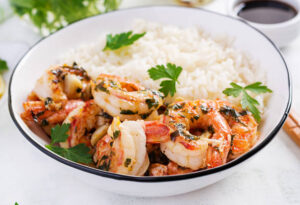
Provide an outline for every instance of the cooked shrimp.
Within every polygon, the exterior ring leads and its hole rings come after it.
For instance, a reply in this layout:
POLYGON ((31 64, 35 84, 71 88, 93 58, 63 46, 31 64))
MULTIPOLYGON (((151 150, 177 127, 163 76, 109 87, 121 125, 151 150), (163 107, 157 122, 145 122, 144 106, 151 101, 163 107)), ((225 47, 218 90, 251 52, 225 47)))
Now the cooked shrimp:
POLYGON ((191 169, 178 166, 179 165, 171 161, 167 164, 169 165, 164 165, 159 163, 155 163, 151 164, 148 170, 149 170, 149 176, 161 176, 172 175, 176 175, 185 174, 193 172, 191 169))
POLYGON ((79 106, 83 105, 84 103, 83 101, 79 100, 72 100, 65 102, 59 110, 54 110, 48 109, 44 102, 39 100, 35 100, 37 101, 28 101, 23 103, 24 111, 21 115, 21 117, 26 124, 30 127, 34 127, 35 123, 41 126, 46 132, 46 133, 50 134, 50 129, 57 124, 61 124, 65 119, 70 112, 79 106))
POLYGON ((88 101, 87 101, 79 106, 71 112, 70 112, 66 118, 63 123, 68 124, 70 124, 70 128, 68 132, 69 137, 68 138, 66 142, 61 142, 60 145, 62 147, 67 148, 75 146, 81 143, 85 143, 86 145, 91 146, 90 139, 92 132, 96 130, 97 125, 98 115, 101 110, 101 108, 92 100, 88 101))
POLYGON ((138 121, 126 121, 122 123, 116 117, 108 130, 108 134, 98 141, 96 148, 96 151, 94 155, 94 160, 96 163, 98 168, 103 170, 110 171, 115 173, 131 175, 143 175, 143 170, 139 170, 145 166, 148 167, 149 163, 148 157, 146 151, 146 136, 144 130, 143 124, 138 121))
POLYGON ((169 128, 165 125, 157 123, 145 122, 141 120, 139 121, 125 121, 121 123, 118 118, 114 118, 113 122, 109 128, 106 136, 102 137, 98 142, 96 146, 96 151, 94 155, 94 160, 96 163, 98 168, 103 170, 110 171, 115 173, 131 175, 136 175, 140 176, 144 174, 147 170, 149 165, 149 160, 147 152, 146 145, 147 141, 151 141, 148 143, 159 143, 156 137, 153 137, 154 133, 158 133, 162 137, 162 141, 168 141, 169 132, 169 128), (153 132, 146 131, 150 129, 156 129, 159 131, 153 132), (156 125, 157 127, 153 126, 156 125))
POLYGON ((250 149, 257 141, 259 136, 257 130, 258 125, 256 121, 250 112, 240 109, 242 108, 235 107, 229 103, 224 101, 218 101, 219 107, 221 113, 227 121, 232 131, 232 135, 231 148, 229 154, 229 158, 234 159, 245 153, 250 150, 250 149))
POLYGON ((72 99, 80 99, 87 100, 91 98, 91 94, 90 83, 91 81, 86 72, 83 68, 79 68, 75 62, 72 67, 67 65, 52 67, 45 72, 42 76, 36 83, 33 92, 40 100, 45 101, 50 98, 54 103, 58 103, 66 101, 72 99))
POLYGON ((135 83, 126 80, 126 79, 116 76, 104 74, 101 74, 97 77, 96 84, 93 84, 92 93, 96 103, 109 114, 114 117, 119 116, 121 121, 125 120, 150 119, 154 119, 157 115, 157 110, 162 104, 162 95, 157 91, 149 90, 135 83))
POLYGON ((227 122, 217 109, 217 105, 215 101, 207 100, 197 100, 195 101, 186 101, 178 102, 169 106, 163 118, 163 122, 170 126, 174 131, 171 135, 171 140, 165 143, 161 143, 161 150, 168 158, 180 166, 194 170, 207 167, 208 168, 212 168, 226 163, 228 153, 230 148, 231 136, 231 130, 227 122), (203 132, 203 130, 207 130, 209 132, 205 132, 200 136, 193 135, 191 132, 203 132))

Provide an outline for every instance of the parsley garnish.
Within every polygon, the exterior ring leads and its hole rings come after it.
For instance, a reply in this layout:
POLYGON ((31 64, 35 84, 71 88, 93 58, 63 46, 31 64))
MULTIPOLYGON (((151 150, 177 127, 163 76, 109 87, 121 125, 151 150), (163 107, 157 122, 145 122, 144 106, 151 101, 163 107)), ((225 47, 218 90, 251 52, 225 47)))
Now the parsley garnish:
POLYGON ((256 106, 257 105, 259 105, 259 102, 255 99, 250 96, 247 92, 248 91, 258 94, 270 92, 269 93, 273 92, 266 86, 262 85, 262 83, 260 82, 256 82, 247 86, 243 87, 233 82, 229 84, 233 87, 231 88, 227 88, 222 92, 226 95, 229 96, 238 97, 242 92, 241 104, 243 109, 249 109, 249 110, 253 115, 257 122, 260 122, 261 119, 260 112, 256 106))
POLYGON ((134 115, 138 113, 139 112, 135 112, 131 110, 122 110, 121 109, 120 114, 129 115, 134 115))
POLYGON ((0 60, 0 74, 4 71, 8 70, 8 66, 6 62, 7 61, 5 61, 1 59, 0 60))
POLYGON ((113 139, 117 139, 118 138, 120 134, 120 130, 117 130, 113 132, 113 139))
POLYGON ((54 143, 62 142, 66 141, 68 137, 67 132, 69 131, 70 125, 71 124, 63 124, 60 126, 61 125, 56 125, 55 127, 51 129, 51 143, 50 145, 46 145, 47 148, 59 155, 65 158, 75 162, 83 163, 87 164, 92 162, 92 158, 90 154, 89 153, 90 149, 84 144, 82 143, 70 148, 65 148, 59 147, 54 145, 54 143))
POLYGON ((125 32, 118 34, 113 35, 111 34, 107 34, 106 39, 106 45, 103 50, 115 50, 125 46, 131 45, 132 44, 140 38, 144 36, 147 33, 133 34, 132 30, 127 32, 125 32))
POLYGON ((126 158, 125 163, 124 161, 124 166, 127 167, 130 165, 131 161, 131 159, 130 158, 126 158))
POLYGON ((119 0, 106 0, 102 1, 98 0, 81 0, 71 1, 53 0, 49 1, 45 0, 35 0, 31 1, 25 0, 10 0, 10 3, 15 13, 22 17, 28 17, 32 22, 39 30, 43 35, 47 35, 67 25, 68 24, 84 18, 102 13, 104 7, 104 12, 106 12, 117 9, 121 1, 119 0))
POLYGON ((178 78, 180 74, 182 71, 182 67, 178 66, 174 65, 176 64, 167 63, 167 66, 162 65, 158 65, 155 67, 150 68, 148 71, 149 76, 154 80, 156 80, 164 78, 171 79, 169 80, 165 80, 160 83, 161 88, 158 90, 161 91, 166 97, 169 93, 173 97, 176 91, 176 82, 178 82, 178 78))

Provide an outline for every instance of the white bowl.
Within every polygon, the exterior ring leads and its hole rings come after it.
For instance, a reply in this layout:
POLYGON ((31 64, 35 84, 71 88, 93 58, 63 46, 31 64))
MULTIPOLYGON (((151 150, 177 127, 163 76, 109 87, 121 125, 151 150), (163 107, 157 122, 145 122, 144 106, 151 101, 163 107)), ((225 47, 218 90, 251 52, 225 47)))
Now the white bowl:
POLYGON ((265 34, 279 47, 284 47, 291 43, 293 40, 297 38, 300 32, 300 4, 298 0, 278 0, 284 2, 285 2, 293 6, 298 12, 298 14, 293 18, 287 21, 280 23, 270 24, 266 24, 251 22, 239 17, 237 14, 236 6, 240 3, 244 1, 245 0, 229 0, 227 10, 229 15, 230 15, 237 18, 242 19, 260 30, 265 34))
POLYGON ((16 67, 10 81, 9 92, 9 110, 14 122, 21 132, 33 145, 44 153, 61 163, 65 164, 76 177, 80 177, 85 181, 106 190, 128 195, 143 196, 164 196, 180 194, 192 191, 216 182, 231 174, 240 168, 255 154, 268 144, 284 123, 291 105, 291 86, 289 74, 285 61, 277 48, 265 35, 246 23, 227 16, 200 9, 168 6, 164 7, 152 7, 136 8, 112 12, 107 14, 93 17, 77 22, 65 28, 42 40, 32 47, 16 67), (141 177, 121 175, 107 172, 72 162, 59 156, 45 148, 46 141, 34 134, 25 124, 20 117, 20 113, 23 111, 22 104, 32 89, 36 80, 49 66, 56 63, 58 56, 80 44, 93 41, 103 32, 123 32, 128 30, 135 18, 141 18, 152 21, 184 27, 197 26, 213 34, 227 35, 235 38, 234 47, 246 52, 259 62, 264 71, 267 75, 268 85, 273 91, 264 115, 265 122, 260 128, 261 138, 255 147, 239 158, 219 167, 200 171, 184 175, 157 177, 141 177))

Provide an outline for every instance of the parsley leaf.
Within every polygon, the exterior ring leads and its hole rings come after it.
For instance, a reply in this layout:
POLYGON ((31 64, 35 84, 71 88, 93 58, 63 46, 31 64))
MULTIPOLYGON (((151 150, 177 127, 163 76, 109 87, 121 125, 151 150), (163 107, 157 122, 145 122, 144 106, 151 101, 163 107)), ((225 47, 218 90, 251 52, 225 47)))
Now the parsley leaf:
POLYGON ((75 162, 83 163, 88 164, 92 162, 92 159, 90 154, 89 153, 90 149, 84 144, 82 143, 70 148, 64 148, 56 146, 50 145, 46 145, 47 148, 59 155, 65 158, 75 162))
POLYGON ((8 70, 8 66, 6 62, 7 61, 5 61, 1 59, 0 60, 0 73, 2 73, 4 71, 8 70))
POLYGON ((257 82, 244 87, 241 86, 233 82, 229 84, 233 87, 231 88, 227 88, 222 92, 226 95, 229 96, 238 97, 242 92, 241 104, 243 109, 248 109, 253 115, 257 122, 260 122, 261 119, 260 112, 256 106, 259 105, 259 102, 255 99, 250 96, 247 92, 248 91, 258 94, 270 92, 269 93, 273 92, 266 86, 262 85, 262 83, 261 82, 257 82))
POLYGON ((32 22, 39 30, 43 35, 47 35, 71 23, 84 18, 117 9, 121 1, 122 0, 65 0, 67 1, 59 0, 53 0, 49 1, 43 0, 10 0, 11 7, 12 7, 15 13, 21 17, 25 17, 29 18, 32 22))
POLYGON ((158 65, 155 67, 150 68, 148 71, 148 73, 151 79, 156 80, 164 78, 171 79, 169 80, 165 80, 160 83, 161 88, 158 90, 161 91, 166 96, 170 93, 171 96, 175 96, 174 95, 176 91, 176 82, 178 82, 178 78, 180 74, 182 71, 182 67, 178 66, 174 65, 176 64, 167 63, 167 66, 162 65, 158 65))
POLYGON ((54 143, 62 142, 66 141, 68 137, 67 132, 69 131, 70 125, 71 124, 62 124, 61 126, 57 124, 54 128, 51 129, 51 144, 46 146, 48 149, 63 157, 75 162, 83 163, 87 164, 92 162, 92 157, 90 153, 89 154, 90 150, 85 144, 82 143, 70 148, 65 148, 59 147, 54 145, 54 143))
POLYGON ((273 91, 268 88, 266 87, 268 86, 260 85, 263 83, 259 82, 257 82, 252 84, 251 84, 245 87, 245 89, 255 93, 257 94, 269 92, 271 92, 273 91))
POLYGON ((67 132, 69 131, 70 125, 71 124, 62 124, 61 127, 58 123, 54 128, 51 129, 51 144, 53 144, 59 142, 64 142, 66 141, 68 137, 67 132))
POLYGON ((111 50, 115 50, 125 46, 131 45, 132 44, 140 38, 144 36, 146 33, 135 34, 131 34, 134 32, 130 31, 127 31, 129 32, 124 32, 119 34, 115 34, 114 37, 112 34, 108 34, 106 37, 106 45, 104 49, 103 49, 104 51, 109 49, 111 50))

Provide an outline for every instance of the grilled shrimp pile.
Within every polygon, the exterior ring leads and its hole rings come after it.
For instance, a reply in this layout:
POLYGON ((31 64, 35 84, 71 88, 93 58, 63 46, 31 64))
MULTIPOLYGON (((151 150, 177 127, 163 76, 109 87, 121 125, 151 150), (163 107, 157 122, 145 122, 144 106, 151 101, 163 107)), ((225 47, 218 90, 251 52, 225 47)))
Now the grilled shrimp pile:
POLYGON ((248 151, 256 142, 258 138, 257 127, 258 125, 251 113, 233 105, 229 102, 218 100, 199 99, 192 101, 180 100, 167 105, 164 101, 163 94, 156 90, 148 89, 136 83, 121 77, 107 74, 100 74, 94 82, 84 69, 79 67, 75 63, 71 66, 66 65, 49 68, 37 82, 32 92, 28 97, 27 101, 23 103, 24 111, 20 116, 30 128, 37 125, 49 135, 52 128, 56 125, 66 123, 70 124, 67 141, 58 143, 62 148, 70 148, 82 143, 88 146, 93 154, 93 164, 88 165, 104 170, 120 174, 142 176, 160 176, 190 173, 202 169, 208 169, 223 165, 227 162, 238 157, 248 151))

